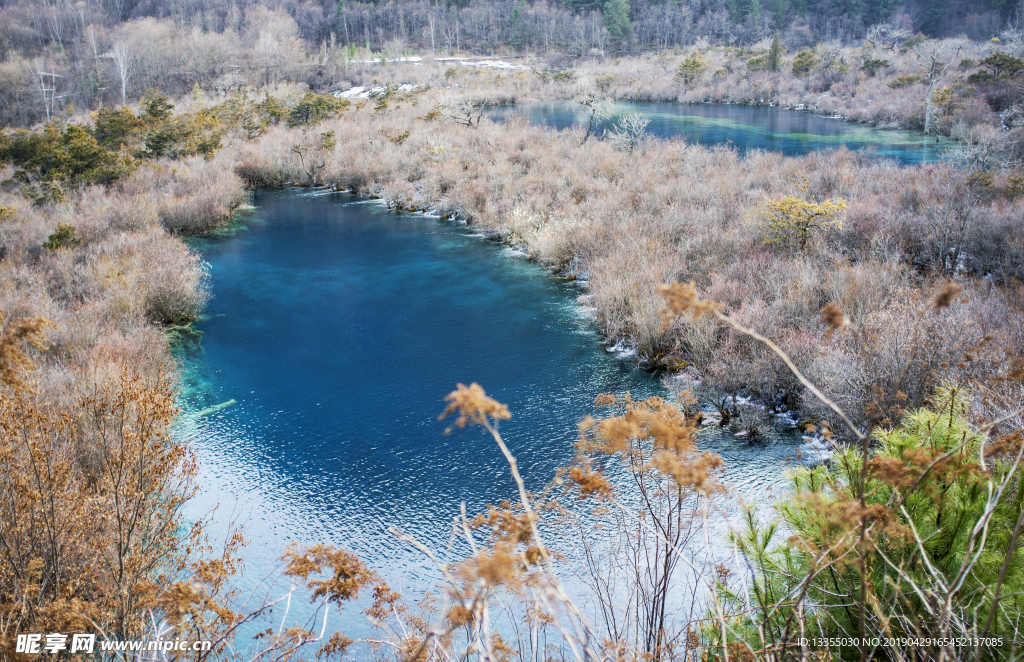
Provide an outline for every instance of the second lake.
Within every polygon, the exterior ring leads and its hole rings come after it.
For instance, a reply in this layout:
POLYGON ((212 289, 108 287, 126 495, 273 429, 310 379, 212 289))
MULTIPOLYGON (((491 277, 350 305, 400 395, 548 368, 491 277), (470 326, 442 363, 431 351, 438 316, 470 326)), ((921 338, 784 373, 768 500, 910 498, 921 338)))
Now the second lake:
MULTIPOLYGON (((731 145, 741 153, 751 150, 779 151, 788 156, 800 156, 816 150, 845 148, 855 151, 864 151, 905 164, 936 162, 952 142, 915 131, 884 130, 806 112, 769 107, 720 104, 691 105, 672 103, 643 103, 615 102, 610 105, 611 117, 596 127, 595 135, 600 136, 605 129, 614 129, 619 119, 627 114, 638 113, 650 121, 645 130, 651 135, 662 138, 681 137, 690 142, 706 146, 731 145)), ((494 108, 489 114, 493 121, 505 121, 519 114, 531 123, 561 130, 576 125, 586 126, 589 116, 579 107, 563 102, 546 102, 494 108)))

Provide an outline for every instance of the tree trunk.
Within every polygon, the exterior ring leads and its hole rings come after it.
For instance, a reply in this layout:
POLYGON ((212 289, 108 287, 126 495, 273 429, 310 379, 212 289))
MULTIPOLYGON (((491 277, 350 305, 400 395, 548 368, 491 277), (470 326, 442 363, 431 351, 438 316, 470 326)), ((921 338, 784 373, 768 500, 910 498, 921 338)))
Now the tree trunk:
POLYGON ((930 129, 932 110, 932 98, 934 86, 934 78, 930 76, 928 92, 926 98, 925 117, 924 132, 926 135, 930 133, 930 129))

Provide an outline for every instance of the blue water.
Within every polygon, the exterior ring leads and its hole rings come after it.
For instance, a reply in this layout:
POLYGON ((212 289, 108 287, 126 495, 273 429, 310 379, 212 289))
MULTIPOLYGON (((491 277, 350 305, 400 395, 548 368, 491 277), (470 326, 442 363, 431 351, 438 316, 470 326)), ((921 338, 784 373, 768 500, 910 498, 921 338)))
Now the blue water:
POLYGON ((532 489, 541 487, 572 458, 576 421, 590 411, 595 394, 608 391, 648 395, 663 392, 656 378, 605 352, 594 328, 575 303, 578 287, 550 278, 546 271, 462 226, 421 215, 393 212, 348 195, 271 192, 256 195, 257 211, 234 236, 206 239, 198 244, 210 266, 213 298, 202 323, 201 355, 190 356, 185 393, 186 429, 200 451, 206 489, 199 505, 218 503, 248 519, 247 573, 264 576, 289 540, 333 543, 355 551, 376 568, 411 585, 434 578, 421 557, 386 533, 390 525, 442 545, 463 500, 471 513, 514 495, 514 484, 496 445, 478 430, 458 430, 447 436, 437 418, 455 384, 477 382, 514 413, 501 427, 532 489), (233 399, 238 403, 193 421, 187 414, 233 399))
MULTIPOLYGON (((950 142, 944 139, 937 143, 934 136, 929 137, 915 131, 879 130, 863 125, 804 112, 770 107, 715 104, 689 105, 670 103, 638 103, 616 102, 611 105, 613 113, 609 120, 598 125, 596 135, 600 136, 605 128, 614 129, 619 118, 629 113, 639 113, 650 121, 646 132, 661 138, 679 136, 690 142, 707 146, 730 144, 741 153, 755 149, 781 152, 788 156, 800 156, 813 151, 843 147, 856 151, 866 151, 879 157, 892 158, 903 164, 933 162, 941 159, 950 142)), ((513 115, 524 115, 531 124, 548 126, 560 130, 576 125, 586 126, 590 117, 578 107, 560 101, 494 108, 489 115, 493 120, 502 121, 513 115)))
MULTIPOLYGON (((418 214, 394 212, 346 194, 292 191, 260 192, 238 232, 193 242, 209 263, 213 299, 200 323, 201 343, 182 346, 185 367, 178 434, 190 440, 200 457, 202 493, 189 505, 194 518, 219 505, 213 532, 220 534, 232 517, 245 525, 250 544, 243 551, 246 567, 242 587, 252 588, 279 568, 278 558, 289 542, 334 544, 354 551, 402 593, 414 597, 435 586, 439 576, 420 554, 387 532, 392 525, 442 552, 463 501, 471 515, 515 495, 515 486, 495 443, 477 428, 444 433, 447 423, 436 420, 455 384, 475 381, 510 408, 513 418, 500 426, 532 490, 542 488, 573 456, 577 420, 592 412, 593 397, 602 392, 631 393, 637 398, 666 392, 660 378, 605 350, 593 324, 576 301, 581 285, 551 278, 547 271, 509 249, 474 234, 470 227, 418 214), (232 400, 236 403, 201 416, 201 411, 232 400)), ((724 455, 731 480, 747 498, 763 499, 768 488, 785 483, 779 462, 794 454, 792 439, 755 446, 714 432, 704 443, 724 455)), ((353 609, 340 621, 350 635, 367 634, 365 620, 353 609)), ((292 609, 297 619, 309 613, 298 599, 292 609)), ((279 584, 269 595, 279 597, 285 589, 279 584)))

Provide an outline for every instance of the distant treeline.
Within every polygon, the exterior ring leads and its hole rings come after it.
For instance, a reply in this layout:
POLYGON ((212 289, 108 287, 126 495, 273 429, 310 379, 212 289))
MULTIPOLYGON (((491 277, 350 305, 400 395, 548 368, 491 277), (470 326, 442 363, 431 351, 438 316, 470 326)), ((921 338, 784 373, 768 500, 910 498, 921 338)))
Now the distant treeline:
POLYGON ((303 82, 316 91, 344 80, 352 63, 424 53, 527 53, 545 56, 541 67, 566 67, 560 57, 616 56, 708 45, 749 47, 778 33, 791 53, 820 42, 849 42, 865 38, 877 24, 906 38, 915 33, 964 35, 985 41, 1008 30, 1019 33, 1017 0, 879 0, 525 0, 462 0, 451 3, 409 0, 370 3, 345 0, 125 0, 14 0, 0 5, 0 124, 24 125, 47 120, 69 105, 89 109, 135 101, 150 87, 173 95, 189 93, 195 86, 223 91, 243 85, 268 85, 282 81, 303 82))
POLYGON ((497 49, 502 47, 572 51, 609 47, 630 50, 684 46, 701 36, 742 46, 780 29, 818 40, 862 38, 870 25, 894 21, 929 36, 957 36, 965 33, 972 38, 989 38, 1014 21, 1020 0, 745 0, 444 0, 433 2, 418 0, 355 2, 344 0, 92 0, 84 4, 62 0, 12 0, 0 8, 0 53, 13 50, 22 54, 48 48, 62 49, 89 32, 89 26, 113 27, 122 22, 144 18, 172 18, 178 24, 206 32, 243 31, 253 12, 282 11, 295 20, 300 38, 314 46, 333 37, 339 44, 380 49, 395 45, 434 50, 441 48, 497 49))

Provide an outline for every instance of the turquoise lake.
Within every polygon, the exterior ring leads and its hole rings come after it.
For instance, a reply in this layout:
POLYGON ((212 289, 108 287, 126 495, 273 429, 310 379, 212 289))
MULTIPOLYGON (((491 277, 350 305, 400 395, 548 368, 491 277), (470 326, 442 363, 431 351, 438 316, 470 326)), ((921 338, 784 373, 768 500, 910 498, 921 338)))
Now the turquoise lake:
MULTIPOLYGON (((667 393, 660 376, 637 368, 636 358, 606 352, 591 319, 576 301, 583 287, 557 279, 522 255, 474 233, 471 227, 420 214, 398 213, 348 194, 291 190, 256 193, 256 211, 245 215, 234 234, 194 241, 209 265, 213 298, 200 324, 201 341, 185 353, 183 412, 176 432, 192 442, 201 463, 203 492, 191 503, 190 515, 198 517, 219 503, 216 532, 232 518, 245 525, 250 543, 244 550, 246 588, 272 575, 287 543, 332 543, 357 553, 401 592, 414 597, 435 586, 438 576, 422 555, 387 533, 392 525, 443 552, 454 517, 464 501, 470 514, 515 495, 515 486, 495 443, 478 429, 457 430, 446 436, 438 416, 455 384, 477 382, 513 412, 501 428, 532 490, 542 488, 573 456, 577 421, 593 411, 593 397, 606 391, 638 397, 667 393), (198 412, 232 400, 233 404, 197 417, 198 412)), ((793 434, 755 445, 711 430, 702 443, 725 457, 729 480, 749 499, 763 499, 767 489, 786 483, 779 463, 795 453, 793 434)), ((349 635, 365 634, 365 620, 354 609, 342 619, 349 635)), ((292 609, 298 618, 306 609, 298 599, 292 609)))
MULTIPOLYGON (((718 104, 689 105, 672 103, 643 103, 615 102, 610 104, 612 115, 608 120, 597 125, 595 135, 600 136, 604 129, 614 127, 619 117, 636 112, 649 120, 646 132, 660 138, 681 137, 688 142, 709 146, 729 144, 742 153, 754 149, 781 152, 788 156, 798 156, 820 150, 845 148, 895 160, 904 164, 935 162, 952 143, 944 139, 939 141, 918 131, 878 130, 868 126, 806 112, 771 107, 718 104)), ((586 127, 589 117, 578 107, 562 102, 545 102, 495 108, 488 113, 492 120, 503 121, 513 115, 523 115, 530 123, 562 130, 577 124, 586 127)))
MULTIPOLYGON (((174 432, 192 443, 200 459, 203 491, 190 503, 189 516, 200 517, 218 504, 213 531, 222 533, 231 519, 246 527, 244 588, 260 587, 261 595, 280 598, 288 586, 271 582, 280 568, 279 557, 289 543, 331 543, 355 552, 399 591, 414 599, 437 584, 438 574, 422 556, 387 531, 394 526, 442 552, 462 503, 471 514, 516 495, 509 471, 495 444, 477 428, 448 433, 438 416, 455 384, 477 382, 513 412, 501 428, 532 490, 541 488, 572 459, 577 420, 593 412, 593 398, 604 391, 641 397, 668 394, 662 376, 639 369, 634 355, 606 352, 591 318, 577 300, 586 286, 557 279, 520 253, 482 237, 472 227, 426 215, 396 212, 349 194, 293 189, 256 192, 253 211, 241 214, 237 228, 226 235, 191 240, 208 264, 213 298, 197 328, 202 336, 181 348, 184 369, 180 419, 174 432)), ((738 150, 775 149, 793 155, 845 145, 907 164, 938 159, 946 145, 906 132, 885 132, 805 113, 753 107, 618 104, 619 115, 640 109, 652 120, 647 130, 659 137, 681 136, 703 144, 732 143, 738 150)), ((763 504, 786 487, 783 465, 802 442, 791 430, 770 434, 764 443, 748 443, 727 430, 707 429, 701 443, 724 456, 727 479, 745 499, 763 504)), ((582 118, 562 105, 495 109, 493 118, 524 112, 531 122, 564 129, 582 118)), ((353 637, 370 634, 364 618, 352 608, 330 628, 341 626, 353 637)), ((288 621, 301 621, 309 612, 303 599, 295 599, 288 621)))

